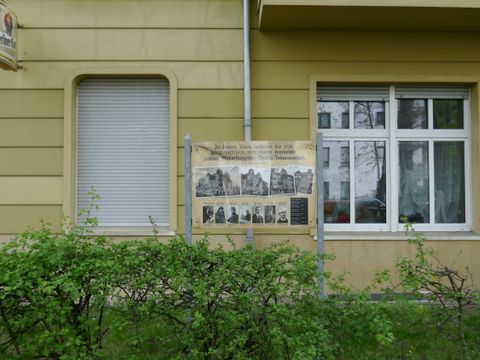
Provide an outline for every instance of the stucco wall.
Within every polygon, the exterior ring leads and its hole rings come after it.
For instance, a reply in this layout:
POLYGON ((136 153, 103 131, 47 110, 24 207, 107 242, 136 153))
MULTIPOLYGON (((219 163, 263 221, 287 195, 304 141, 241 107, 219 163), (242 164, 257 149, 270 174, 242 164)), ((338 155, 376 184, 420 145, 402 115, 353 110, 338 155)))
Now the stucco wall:
MULTIPOLYGON (((177 206, 178 230, 183 233, 184 190, 182 137, 189 132, 194 141, 243 139, 242 0, 40 0, 9 0, 23 27, 19 31, 18 46, 21 68, 17 73, 0 71, 0 236, 4 239, 43 218, 59 230, 63 210, 63 180, 65 79, 79 67, 161 67, 169 70, 177 79, 177 206)), ((373 75, 390 82, 402 78, 420 77, 425 81, 436 81, 441 77, 463 78, 472 85, 480 79, 480 35, 473 33, 354 32, 298 31, 259 32, 255 6, 252 6, 252 62, 253 140, 302 140, 314 138, 311 128, 312 77, 337 76, 368 80, 373 75)), ((352 280, 360 285, 366 283, 376 268, 391 265, 397 256, 409 251, 405 242, 390 239, 370 241, 345 239, 326 241, 326 251, 337 253, 338 259, 332 267, 338 273, 348 268, 352 273, 352 280)), ((468 263, 476 277, 480 279, 480 241, 472 240, 452 241, 440 240, 431 242, 446 258, 455 259, 457 267, 468 263)), ((256 233, 256 245, 262 247, 274 241, 288 239, 303 248, 313 250, 317 247, 310 233, 299 231, 280 233, 270 230, 263 230, 256 233)), ((473 185, 478 184, 478 112, 473 112, 473 185)), ((232 231, 234 239, 243 245, 245 236, 243 231, 232 231)), ((478 198, 474 203, 474 223, 479 227, 478 198)), ((222 232, 213 232, 214 241, 223 242, 222 232)), ((474 92, 474 107, 478 102, 478 93, 474 92)))

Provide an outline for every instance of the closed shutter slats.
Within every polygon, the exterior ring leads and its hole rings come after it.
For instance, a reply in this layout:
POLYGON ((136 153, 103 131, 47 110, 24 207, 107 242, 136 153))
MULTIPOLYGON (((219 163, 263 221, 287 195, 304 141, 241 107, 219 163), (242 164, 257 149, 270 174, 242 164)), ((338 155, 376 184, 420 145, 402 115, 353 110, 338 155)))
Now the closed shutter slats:
POLYGON ((397 98, 410 98, 423 99, 427 98, 450 99, 469 99, 469 88, 466 86, 458 85, 444 85, 440 86, 424 85, 395 85, 395 93, 397 98))
POLYGON ((352 100, 359 101, 389 101, 389 87, 385 85, 357 85, 339 84, 335 85, 319 84, 317 90, 317 101, 348 101, 352 100))
POLYGON ((167 80, 159 79, 89 79, 80 82, 78 89, 77 126, 78 145, 77 164, 77 209, 88 209, 91 201, 87 193, 93 187, 100 196, 98 213, 93 214, 98 218, 100 227, 110 224, 127 224, 131 226, 143 226, 149 223, 149 215, 159 223, 165 224, 169 223, 169 177, 169 118, 169 85, 167 80))

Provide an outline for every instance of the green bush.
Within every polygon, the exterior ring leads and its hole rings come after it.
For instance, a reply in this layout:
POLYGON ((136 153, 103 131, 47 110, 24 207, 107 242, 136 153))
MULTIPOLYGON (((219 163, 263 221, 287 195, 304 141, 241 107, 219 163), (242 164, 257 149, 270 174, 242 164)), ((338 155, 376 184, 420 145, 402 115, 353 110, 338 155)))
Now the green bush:
POLYGON ((12 357, 26 359, 40 358, 55 359, 90 359, 99 349, 104 333, 104 315, 108 299, 114 289, 109 285, 112 259, 103 239, 91 239, 78 229, 58 235, 52 234, 46 225, 38 231, 30 231, 23 233, 0 250, 0 317, 0 355, 4 358, 12 357))
POLYGON ((164 244, 154 239, 110 243, 105 238, 92 236, 85 228, 71 228, 60 234, 54 234, 44 225, 40 230, 25 232, 0 250, 0 334, 0 357, 6 358, 34 359, 149 358, 236 359, 259 358, 316 358, 321 351, 328 352, 323 339, 329 336, 315 316, 317 294, 316 277, 316 256, 283 243, 264 250, 255 250, 251 247, 229 251, 211 248, 207 238, 188 246, 180 236, 164 244))
MULTIPOLYGON (((0 251, 0 359, 334 359, 479 359, 480 315, 473 292, 466 287, 449 290, 441 286, 443 306, 415 301, 415 297, 395 296, 398 287, 385 288, 382 301, 371 301, 372 287, 358 293, 347 286, 344 277, 332 278, 325 274, 330 289, 328 297, 318 298, 317 275, 317 256, 284 243, 258 251, 249 246, 229 251, 212 247, 207 238, 188 246, 180 236, 164 244, 154 237, 144 240, 113 243, 102 237, 92 235, 86 227, 69 227, 61 234, 53 234, 45 224, 39 230, 22 233, 0 251), (459 303, 462 307, 461 317, 458 311, 459 303)), ((418 253, 413 259, 401 258, 398 263, 403 288, 418 297, 426 287, 435 285, 440 276, 461 275, 457 272, 435 267, 422 241, 417 238, 412 242, 418 253)), ((389 279, 388 273, 381 271, 375 285, 389 279)), ((86 225, 95 225, 95 220, 89 219, 86 225)))

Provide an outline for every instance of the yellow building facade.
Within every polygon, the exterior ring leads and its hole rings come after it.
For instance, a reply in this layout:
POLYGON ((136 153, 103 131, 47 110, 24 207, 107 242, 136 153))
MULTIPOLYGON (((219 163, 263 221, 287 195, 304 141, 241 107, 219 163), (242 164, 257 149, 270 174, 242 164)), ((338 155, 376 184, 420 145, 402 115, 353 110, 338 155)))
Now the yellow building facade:
MULTIPOLYGON (((10 0, 9 4, 18 16, 18 72, 0 71, 0 240, 5 241, 43 219, 59 231, 63 215, 76 219, 78 86, 86 79, 137 78, 167 79, 169 86, 169 223, 163 234, 167 237, 184 232, 184 136, 189 133, 194 141, 243 141, 243 5, 241 0, 10 0)), ((465 191, 466 227, 437 231, 434 226, 426 231, 429 245, 439 250, 442 258, 458 267, 469 266, 476 280, 480 278, 480 191, 480 129, 479 125, 480 27, 476 22, 480 7, 476 1, 431 0, 427 1, 394 1, 260 0, 251 2, 250 33, 251 46, 252 140, 314 140, 318 127, 318 90, 320 85, 391 86, 401 85, 441 87, 462 86, 469 92, 465 166, 465 191)), ((401 231, 366 229, 326 229, 326 252, 337 254, 337 260, 327 266, 335 272, 351 271, 350 281, 358 286, 367 285, 377 268, 392 268, 397 257, 412 252, 401 231)), ((262 247, 287 239, 299 247, 315 251, 316 241, 313 233, 305 230, 259 230, 255 234, 255 246, 262 247)), ((230 235, 240 246, 245 244, 245 229, 211 231, 213 242, 228 245, 225 235, 230 235)), ((105 232, 120 239, 143 235, 137 228, 112 228, 105 232)), ((204 235, 195 229, 196 239, 204 235)))

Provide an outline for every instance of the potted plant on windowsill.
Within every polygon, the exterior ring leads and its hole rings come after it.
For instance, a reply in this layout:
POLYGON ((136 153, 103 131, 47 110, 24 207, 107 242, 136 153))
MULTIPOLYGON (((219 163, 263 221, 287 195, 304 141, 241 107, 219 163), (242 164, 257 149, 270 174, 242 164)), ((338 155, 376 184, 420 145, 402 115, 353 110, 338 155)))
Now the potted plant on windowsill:
POLYGON ((324 206, 324 212, 325 216, 329 216, 333 215, 335 208, 335 203, 332 201, 325 201, 324 206))
POLYGON ((340 223, 349 223, 350 221, 350 217, 348 213, 346 208, 341 208, 338 210, 337 217, 337 222, 340 223))

